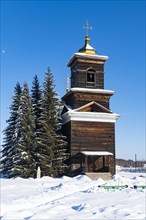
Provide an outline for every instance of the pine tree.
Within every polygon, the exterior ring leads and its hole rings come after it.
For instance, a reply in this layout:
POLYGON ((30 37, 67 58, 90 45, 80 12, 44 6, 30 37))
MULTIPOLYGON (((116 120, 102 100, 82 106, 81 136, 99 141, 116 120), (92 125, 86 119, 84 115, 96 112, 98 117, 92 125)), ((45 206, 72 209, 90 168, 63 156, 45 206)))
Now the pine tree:
POLYGON ((35 141, 35 148, 33 149, 34 151, 32 152, 34 160, 35 160, 36 164, 37 167, 42 165, 41 164, 40 161, 42 161, 42 157, 44 156, 41 156, 42 151, 40 143, 40 138, 39 138, 42 134, 41 135, 42 126, 40 121, 41 121, 42 110, 41 106, 42 90, 41 92, 39 81, 37 76, 36 74, 32 83, 32 88, 31 92, 32 92, 31 96, 32 102, 32 110, 34 122, 35 141))
POLYGON ((34 123, 32 115, 32 105, 29 93, 29 91, 27 83, 24 83, 24 85, 22 93, 20 99, 20 103, 18 111, 18 116, 16 126, 16 131, 17 141, 15 145, 14 146, 15 150, 15 154, 13 157, 13 161, 14 167, 13 172, 13 176, 19 176, 25 178, 31 177, 35 177, 36 171, 36 165, 35 161, 33 157, 33 153, 35 146, 35 138, 34 127, 34 123))
MULTIPOLYGON (((38 166, 40 166, 42 175, 46 175, 57 176, 64 172, 64 161, 67 157, 66 150, 67 143, 65 142, 65 138, 61 133, 61 126, 60 119, 58 116, 58 111, 60 104, 58 96, 54 89, 55 87, 53 79, 53 75, 49 67, 46 73, 43 85, 43 89, 41 98, 41 102, 35 99, 33 103, 37 103, 38 105, 39 113, 37 119, 36 142, 35 155, 35 159, 37 163, 38 166)), ((37 84, 37 92, 38 90, 38 82, 37 84)), ((35 96, 33 92, 33 94, 33 99, 35 96)), ((36 89, 32 90, 35 91, 36 89)))
POLYGON ((61 176, 61 175, 65 174, 68 168, 67 164, 66 163, 66 162, 69 157, 69 153, 67 151, 67 140, 66 142, 67 137, 62 134, 62 124, 61 109, 61 105, 59 102, 58 111, 58 115, 56 125, 57 125, 56 132, 57 143, 55 149, 54 148, 54 153, 55 157, 53 165, 54 166, 56 170, 57 176, 61 176))
POLYGON ((32 95, 30 99, 29 91, 27 83, 24 83, 23 91, 21 92, 20 86, 21 85, 17 84, 15 93, 14 100, 11 107, 11 116, 8 121, 9 125, 4 131, 5 135, 5 143, 3 146, 4 148, 2 152, 3 156, 2 163, 3 161, 3 173, 8 175, 10 177, 14 177, 18 176, 26 178, 29 177, 35 177, 37 167, 40 166, 42 175, 46 175, 57 176, 63 174, 66 167, 64 162, 68 157, 66 150, 67 145, 66 138, 62 135, 61 130, 61 124, 62 126, 61 118, 59 113, 60 109, 60 104, 58 96, 54 89, 55 87, 53 80, 53 76, 51 71, 48 67, 45 77, 43 85, 43 91, 41 92, 37 76, 34 77, 32 89, 32 95))
POLYGON ((2 152, 2 157, 1 161, 2 167, 2 171, 3 175, 7 177, 11 177, 13 174, 13 170, 14 166, 13 161, 13 157, 15 154, 15 146, 17 142, 16 133, 16 125, 18 117, 18 111, 20 104, 21 88, 20 84, 17 82, 15 87, 14 90, 14 95, 12 98, 12 103, 10 106, 10 117, 6 122, 9 124, 3 132, 4 134, 4 138, 3 143, 4 141, 2 152))
POLYGON ((40 105, 41 95, 42 93, 40 89, 39 81, 37 75, 35 75, 34 80, 32 83, 32 88, 31 93, 32 91, 31 97, 32 101, 33 115, 35 123, 35 128, 36 132, 39 126, 38 123, 38 119, 39 119, 41 114, 40 105))
POLYGON ((54 176, 56 175, 55 170, 53 166, 54 153, 54 149, 56 144, 56 132, 55 134, 56 126, 56 114, 57 116, 56 107, 56 94, 54 91, 53 76, 50 69, 48 68, 47 72, 45 74, 45 79, 44 79, 42 95, 40 103, 41 103, 41 116, 38 121, 39 123, 39 128, 37 134, 37 143, 38 143, 36 151, 38 166, 40 166, 42 175, 50 175, 54 176))

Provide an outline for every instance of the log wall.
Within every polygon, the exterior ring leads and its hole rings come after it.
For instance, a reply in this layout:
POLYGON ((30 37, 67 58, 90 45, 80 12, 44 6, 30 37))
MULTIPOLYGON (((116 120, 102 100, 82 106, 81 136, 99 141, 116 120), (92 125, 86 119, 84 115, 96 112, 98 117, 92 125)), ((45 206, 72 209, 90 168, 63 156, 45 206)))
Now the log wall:
POLYGON ((77 62, 71 69, 71 85, 72 89, 73 87, 88 88, 86 87, 92 88, 90 87, 97 89, 104 89, 104 65, 102 64, 89 63, 85 60, 84 62, 77 62), (89 68, 94 69, 95 71, 95 85, 93 86, 88 86, 87 81, 87 72, 89 68))
MULTIPOLYGON (((113 156, 103 158, 105 159, 105 164, 109 165, 109 170, 113 176, 115 173, 115 124, 113 123, 95 122, 71 121, 63 126, 64 132, 64 134, 68 137, 70 153, 71 153, 71 157, 70 161, 72 169, 76 169, 80 167, 81 165, 81 160, 82 160, 80 152, 83 151, 107 151, 113 153, 113 156)), ((98 159, 96 162, 100 169, 103 163, 103 159, 99 158, 98 159)))
POLYGON ((65 102, 66 104, 71 106, 74 109, 78 108, 84 105, 90 103, 88 102, 94 101, 100 104, 101 105, 102 105, 108 109, 110 109, 110 105, 109 104, 111 95, 107 94, 95 94, 89 93, 91 94, 86 93, 76 92, 74 93, 72 93, 65 98, 65 102))

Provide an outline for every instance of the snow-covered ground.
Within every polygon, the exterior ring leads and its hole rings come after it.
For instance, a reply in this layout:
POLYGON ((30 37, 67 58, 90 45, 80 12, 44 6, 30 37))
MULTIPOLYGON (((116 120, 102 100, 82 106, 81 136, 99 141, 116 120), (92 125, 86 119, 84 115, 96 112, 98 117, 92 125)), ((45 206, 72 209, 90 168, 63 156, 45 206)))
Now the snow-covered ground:
POLYGON ((144 173, 137 173, 123 172, 119 171, 113 178, 112 180, 104 182, 101 178, 94 181, 90 180, 87 176, 78 176, 73 178, 65 177, 55 179, 50 177, 43 177, 40 179, 24 179, 20 178, 12 179, 1 179, 1 213, 0 215, 2 220, 6 219, 15 220, 19 219, 30 220, 46 219, 65 220, 97 219, 106 219, 110 220, 115 219, 121 220, 126 219, 141 219, 146 220, 146 214, 145 210, 146 206, 146 189, 140 188, 133 188, 134 185, 140 186, 146 184, 146 177, 144 173), (107 186, 116 185, 128 185, 128 187, 123 189, 107 189, 100 187, 98 187, 104 185, 109 185, 107 186))

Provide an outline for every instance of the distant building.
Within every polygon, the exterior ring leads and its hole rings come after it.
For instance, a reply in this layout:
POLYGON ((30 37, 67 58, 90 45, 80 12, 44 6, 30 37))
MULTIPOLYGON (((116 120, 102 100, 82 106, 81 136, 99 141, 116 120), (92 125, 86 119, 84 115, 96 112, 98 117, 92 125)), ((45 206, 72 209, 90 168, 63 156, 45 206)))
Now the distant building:
POLYGON ((67 137, 68 145, 68 149, 70 153, 70 158, 68 162, 70 167, 69 172, 70 175, 75 175, 83 172, 90 176, 90 174, 98 174, 99 178, 104 174, 110 175, 110 176, 115 174, 115 123, 119 116, 118 114, 113 113, 110 109, 110 98, 114 93, 114 91, 104 89, 104 64, 108 57, 98 55, 94 48, 90 44, 90 39, 88 35, 85 38, 85 43, 83 47, 76 53, 73 56, 68 63, 67 66, 70 67, 71 73, 71 88, 67 90, 67 92, 62 98, 65 104, 62 112, 63 124, 63 132, 67 137))

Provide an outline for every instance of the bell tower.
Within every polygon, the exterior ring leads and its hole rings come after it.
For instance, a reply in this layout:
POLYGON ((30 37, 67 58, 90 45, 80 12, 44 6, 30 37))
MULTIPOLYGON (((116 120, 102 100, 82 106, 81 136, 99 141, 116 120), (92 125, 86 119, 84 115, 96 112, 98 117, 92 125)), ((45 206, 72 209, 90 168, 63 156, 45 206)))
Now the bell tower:
POLYGON ((72 68, 71 69, 71 87, 87 88, 98 89, 104 89, 104 62, 109 58, 106 56, 98 56, 97 53, 94 48, 90 46, 90 40, 89 36, 86 36, 85 38, 85 42, 84 47, 79 50, 77 54, 76 52, 70 61, 69 60, 68 67, 72 68))
POLYGON ((99 55, 96 51, 90 44, 90 38, 88 35, 88 30, 90 27, 87 22, 85 27, 87 31, 84 46, 75 53, 70 60, 67 65, 70 69, 71 75, 70 77, 71 81, 71 88, 67 92, 62 98, 65 104, 62 112, 63 126, 63 133, 67 136, 68 144, 68 148, 70 155, 70 159, 69 163, 70 167, 70 174, 78 174, 84 170, 86 174, 89 173, 98 173, 104 172, 112 175, 115 174, 115 123, 119 116, 110 110, 110 98, 114 93, 114 91, 104 89, 104 64, 108 57, 99 55))
POLYGON ((65 95, 66 103, 70 105, 74 108, 76 108, 88 103, 89 101, 93 101, 94 100, 98 102, 104 106, 109 109, 109 101, 110 97, 115 92, 107 90, 104 90, 104 65, 105 61, 109 58, 106 56, 102 56, 98 55, 94 48, 89 44, 90 40, 89 36, 85 36, 85 44, 77 53, 76 52, 66 66, 70 67, 71 73, 71 92, 65 95), (88 96, 87 98, 87 93, 89 94, 90 92, 90 97, 88 96), (78 96, 80 92, 80 97, 78 97, 78 96), (84 96, 83 94, 84 91, 84 96))

